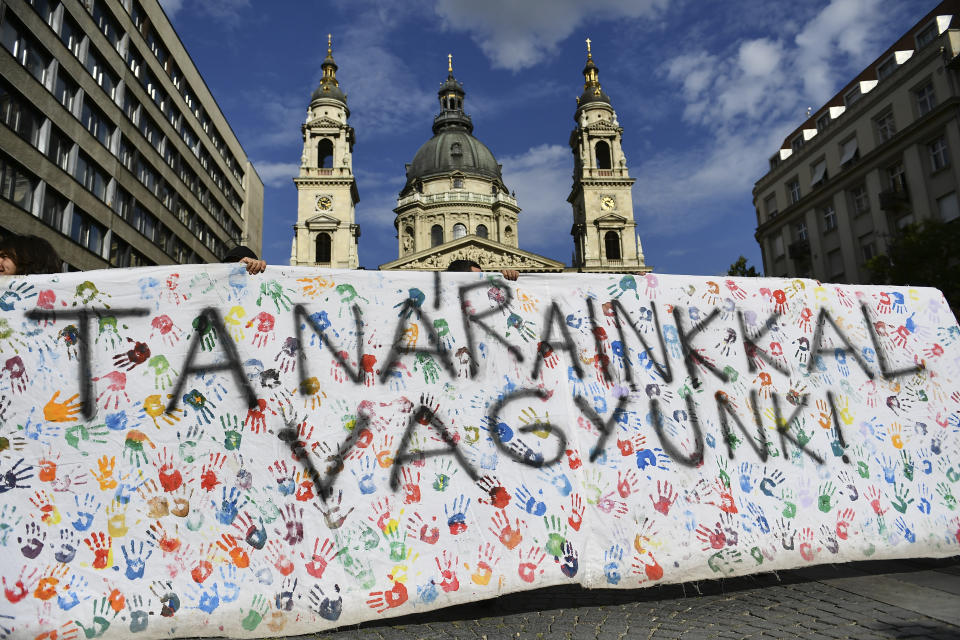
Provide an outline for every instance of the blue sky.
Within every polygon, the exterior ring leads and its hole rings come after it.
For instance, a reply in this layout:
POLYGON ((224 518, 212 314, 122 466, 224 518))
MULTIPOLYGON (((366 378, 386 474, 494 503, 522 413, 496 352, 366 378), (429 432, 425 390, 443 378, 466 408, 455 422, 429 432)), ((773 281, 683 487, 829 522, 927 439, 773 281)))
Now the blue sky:
POLYGON ((446 76, 447 53, 453 53, 455 74, 467 91, 465 107, 475 123, 474 135, 492 149, 520 203, 519 247, 571 264, 569 193, 573 163, 568 143, 586 55, 584 39, 590 37, 603 88, 610 96, 624 130, 623 145, 634 184, 634 211, 647 262, 661 273, 718 275, 741 254, 760 267, 751 189, 784 137, 804 120, 807 107, 816 109, 937 4, 931 0, 592 0, 332 0, 160 0, 265 185, 263 257, 272 264, 288 264, 296 206, 295 176, 302 149, 300 128, 326 52, 326 33, 332 33, 340 83, 346 93, 357 140, 353 157, 360 195, 355 217, 361 226, 360 261, 368 269, 398 257, 392 210, 404 181, 404 166, 431 135, 432 117, 440 110, 435 93, 446 76))

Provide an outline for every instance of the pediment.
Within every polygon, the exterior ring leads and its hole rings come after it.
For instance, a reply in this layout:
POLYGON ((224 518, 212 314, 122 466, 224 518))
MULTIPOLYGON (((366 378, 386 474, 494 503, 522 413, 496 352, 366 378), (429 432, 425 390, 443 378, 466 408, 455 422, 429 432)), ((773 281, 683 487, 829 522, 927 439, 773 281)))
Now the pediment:
POLYGON ((330 229, 338 227, 343 223, 341 220, 333 216, 324 213, 320 213, 311 217, 304 221, 303 226, 313 229, 330 229))
POLYGON ((628 222, 627 218, 613 213, 609 213, 595 219, 594 218, 593 224, 597 226, 622 226, 628 222))
POLYGON ((345 124, 336 120, 325 116, 320 117, 306 123, 306 126, 310 128, 340 128, 345 124))
POLYGON ((469 235, 398 259, 380 266, 380 270, 398 270, 402 269, 421 270, 443 270, 454 260, 461 259, 472 260, 480 264, 482 269, 492 271, 504 269, 512 269, 520 271, 549 272, 561 272, 566 266, 560 262, 487 239, 469 235))
POLYGON ((597 120, 587 125, 586 130, 593 131, 604 130, 613 132, 617 131, 619 127, 611 122, 606 120, 597 120))

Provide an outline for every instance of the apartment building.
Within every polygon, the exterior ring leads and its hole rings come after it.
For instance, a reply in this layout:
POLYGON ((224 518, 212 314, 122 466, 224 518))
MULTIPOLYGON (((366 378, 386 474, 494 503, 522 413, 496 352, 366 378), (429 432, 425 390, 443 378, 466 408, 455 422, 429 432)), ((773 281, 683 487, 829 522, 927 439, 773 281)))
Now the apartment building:
POLYGON ((50 240, 70 270, 216 261, 235 244, 245 244, 260 253, 263 218, 263 184, 157 0, 0 0, 0 122, 0 233, 36 234, 50 240))
POLYGON ((884 251, 891 238, 907 224, 933 218, 951 222, 960 218, 958 187, 960 183, 960 92, 958 72, 960 60, 960 0, 944 0, 824 105, 810 114, 807 120, 788 136, 769 162, 770 171, 757 182, 752 193, 758 224, 755 236, 760 244, 765 275, 783 277, 811 277, 824 281, 848 283, 869 282, 870 276, 864 262, 884 251))

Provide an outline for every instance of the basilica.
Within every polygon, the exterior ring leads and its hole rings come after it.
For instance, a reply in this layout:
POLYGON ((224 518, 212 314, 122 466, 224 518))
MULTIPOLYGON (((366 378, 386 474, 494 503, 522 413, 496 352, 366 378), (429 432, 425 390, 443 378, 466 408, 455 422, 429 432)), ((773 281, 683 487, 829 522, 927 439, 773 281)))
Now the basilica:
MULTIPOLYGON (((490 149, 474 136, 473 122, 465 110, 465 90, 453 73, 452 58, 448 55, 448 76, 438 92, 440 111, 433 119, 433 136, 416 151, 406 169, 406 180, 394 208, 398 258, 379 266, 383 270, 443 270, 455 259, 475 260, 485 270, 513 269, 524 272, 603 272, 644 274, 652 270, 645 263, 633 213, 630 176, 621 146, 622 130, 608 96, 603 90, 587 39, 587 60, 583 71, 585 82, 574 116, 576 126, 568 139, 573 154, 573 185, 567 200, 572 207, 573 266, 520 249, 518 223, 522 212, 518 202, 504 182, 501 169, 490 149)), ((360 228, 354 217, 359 195, 352 164, 352 152, 355 139, 346 97, 337 80, 330 36, 320 84, 312 94, 303 131, 303 152, 298 176, 293 179, 298 191, 298 215, 292 245, 291 264, 357 269, 360 228)))

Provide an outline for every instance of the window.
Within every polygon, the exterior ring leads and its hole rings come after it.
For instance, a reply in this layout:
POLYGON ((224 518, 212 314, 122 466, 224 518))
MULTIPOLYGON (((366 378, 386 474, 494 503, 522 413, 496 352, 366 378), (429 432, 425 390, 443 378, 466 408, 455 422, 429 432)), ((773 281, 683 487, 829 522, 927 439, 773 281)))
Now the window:
POLYGON ((916 34, 917 50, 921 49, 935 40, 939 34, 938 33, 936 22, 933 22, 916 34))
POLYGON ((74 101, 78 91, 78 86, 61 66, 58 70, 56 81, 54 87, 54 95, 67 111, 73 113, 74 101))
POLYGON ((28 0, 29 3, 40 17, 49 25, 52 26, 52 24, 54 13, 60 4, 59 0, 28 0))
POLYGON ((768 219, 775 217, 778 213, 777 203, 775 194, 769 194, 764 200, 764 212, 768 219))
POLYGON ((31 211, 35 190, 39 183, 38 179, 10 158, 4 155, 0 155, 0 197, 27 211, 31 211))
POLYGON ((821 159, 811 167, 811 187, 815 187, 825 182, 828 178, 826 164, 825 160, 821 159))
POLYGON ((461 223, 456 223, 453 228, 453 238, 456 239, 464 237, 467 235, 467 229, 465 225, 461 223))
POLYGON ((315 242, 316 244, 316 262, 322 264, 330 264, 332 256, 331 246, 332 244, 331 237, 328 233, 322 232, 318 234, 315 242))
POLYGON ((795 137, 791 142, 791 148, 795 153, 799 151, 805 145, 805 141, 802 134, 795 137))
POLYGON ((846 106, 850 106, 860 100, 863 94, 861 92, 859 82, 856 86, 849 90, 844 94, 844 102, 846 106))
POLYGON ((442 226, 438 225, 433 225, 431 229, 431 247, 434 247, 443 244, 443 230, 442 226))
POLYGON ((149 190, 156 195, 159 187, 159 178, 151 165, 142 157, 138 156, 135 165, 135 173, 139 181, 149 190))
POLYGON ((786 184, 788 199, 791 204, 797 203, 801 197, 799 181, 798 180, 794 180, 786 184))
POLYGON ((76 166, 73 175, 84 187, 102 201, 106 202, 106 189, 108 181, 107 175, 87 154, 82 151, 78 151, 76 166))
POLYGON ((945 137, 940 136, 928 145, 928 149, 930 154, 931 170, 935 172, 945 167, 949 164, 949 157, 945 137))
POLYGON ((64 171, 68 171, 70 155, 73 147, 73 141, 71 140, 57 128, 51 125, 50 135, 47 150, 47 157, 56 165, 64 171))
POLYGON ((140 104, 129 89, 124 91, 122 107, 125 115, 133 124, 138 125, 139 121, 139 114, 140 104))
POLYGON ((829 113, 825 113, 818 117, 816 121, 816 127, 818 132, 824 131, 831 123, 831 119, 829 113))
POLYGON ((55 191, 48 185, 45 190, 44 200, 40 216, 42 221, 50 227, 58 231, 61 231, 64 218, 69 203, 68 200, 55 191))
POLYGON ((60 34, 60 38, 64 45, 77 59, 81 59, 81 48, 84 36, 83 31, 71 17, 64 11, 61 25, 60 34))
POLYGON ((774 254, 775 258, 779 258, 785 255, 783 238, 782 235, 777 235, 773 241, 774 254))
POLYGON ((453 178, 453 189, 462 189, 464 186, 464 181, 463 177, 457 176, 453 178))
POLYGON ((116 19, 106 6, 104 0, 94 0, 92 12, 92 16, 99 29, 114 47, 118 47, 122 35, 122 31, 120 26, 116 19))
POLYGON ((12 12, 6 12, 3 23, 0 27, 0 42, 11 54, 37 81, 43 84, 46 78, 46 72, 50 65, 52 58, 32 37, 23 25, 13 19, 12 12))
POLYGON ((144 138, 160 153, 162 148, 163 140, 163 136, 159 128, 151 118, 145 113, 141 112, 140 117, 139 129, 144 138))
POLYGON ((77 243, 96 254, 101 255, 103 248, 103 242, 106 232, 106 228, 97 222, 88 214, 74 206, 74 210, 71 227, 71 238, 77 243))
POLYGON ((957 219, 960 215, 960 206, 958 206, 958 200, 956 192, 952 192, 937 199, 938 210, 942 221, 947 222, 957 219))
POLYGON ((81 110, 81 121, 90 133, 103 145, 109 147, 114 128, 112 123, 103 112, 98 109, 92 102, 89 96, 85 96, 81 110))
POLYGON ((896 70, 898 65, 895 57, 890 57, 877 67, 877 71, 878 79, 881 80, 891 75, 896 70))
POLYGON ((611 154, 608 142, 600 140, 596 145, 595 149, 597 165, 598 169, 607 170, 612 169, 611 154))
POLYGON ((488 238, 488 228, 483 224, 479 224, 476 229, 476 236, 483 238, 488 238))
POLYGON ((835 249, 828 253, 827 258, 829 277, 831 281, 838 281, 842 280, 844 276, 843 259, 842 254, 840 249, 835 249))
POLYGON ((40 128, 43 122, 43 117, 26 99, 4 82, 0 82, 0 120, 20 137, 36 148, 39 141, 40 128))
POLYGON ((121 187, 117 186, 113 202, 113 210, 119 217, 125 220, 128 220, 133 208, 133 196, 121 187))
POLYGON ((862 184, 855 187, 851 190, 851 195, 853 206, 854 215, 859 215, 868 211, 870 207, 869 203, 869 199, 865 185, 862 184))
POLYGON ((853 137, 843 143, 841 147, 841 167, 845 167, 859 159, 859 152, 858 143, 856 137, 853 137))
POLYGON ((134 201, 133 210, 129 222, 133 227, 145 237, 152 241, 156 241, 159 223, 155 216, 145 209, 141 203, 134 201))
POLYGON ((886 112, 876 117, 874 121, 877 133, 879 143, 887 141, 896 133, 896 129, 892 111, 886 111, 886 112))
POLYGON ((869 232, 859 237, 859 244, 862 262, 866 262, 876 255, 876 251, 873 236, 873 232, 869 232))
POLYGON ((140 252, 136 250, 128 243, 122 239, 114 232, 111 236, 110 256, 109 260, 112 267, 121 268, 147 266, 155 264, 146 258, 140 252))
POLYGON ((808 233, 807 226, 805 222, 801 221, 796 224, 795 229, 795 236, 798 241, 804 241, 808 240, 808 233))
POLYGON ((621 252, 619 232, 610 230, 604 236, 605 255, 608 260, 620 260, 622 256, 621 252))
POLYGON ((836 229, 837 225, 836 214, 834 208, 828 204, 822 211, 824 226, 824 231, 830 231, 836 229))
POLYGON ((904 168, 901 162, 891 166, 887 170, 890 189, 897 191, 906 191, 907 187, 904 168))
POLYGON ((457 157, 458 156, 462 156, 462 150, 460 142, 454 142, 451 146, 451 151, 450 149, 451 156, 457 157))
POLYGON ((129 10, 131 19, 137 29, 142 31, 147 21, 146 14, 139 2, 137 0, 133 0, 129 10))
POLYGON ((934 107, 936 103, 934 89, 932 81, 928 82, 914 91, 917 103, 918 115, 922 116, 931 111, 934 107))
POLYGON ((118 147, 118 158, 123 166, 127 168, 129 171, 133 172, 135 153, 135 148, 128 138, 121 135, 118 147))

